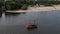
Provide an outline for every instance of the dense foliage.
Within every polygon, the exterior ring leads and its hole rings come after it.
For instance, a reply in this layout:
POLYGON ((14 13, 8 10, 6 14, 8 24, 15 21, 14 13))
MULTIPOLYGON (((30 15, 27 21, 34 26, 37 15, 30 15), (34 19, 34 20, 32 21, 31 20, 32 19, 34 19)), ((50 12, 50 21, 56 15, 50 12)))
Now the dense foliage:
POLYGON ((23 5, 21 8, 22 10, 26 10, 27 9, 27 5, 23 5))
POLYGON ((23 9, 23 10, 27 9, 28 5, 35 5, 36 3, 32 1, 6 1, 5 7, 6 5, 6 10, 12 10, 23 9))
POLYGON ((6 10, 16 10, 21 8, 21 3, 16 1, 7 1, 5 5, 6 6, 6 10))
POLYGON ((0 7, 1 9, 4 4, 4 2, 2 1, 0 1, 0 7))
POLYGON ((56 1, 58 0, 54 1, 55 0, 50 1, 47 0, 43 1, 39 0, 37 1, 33 1, 25 0, 27 1, 21 0, 10 0, 6 1, 4 4, 4 2, 0 2, 0 7, 4 6, 2 5, 5 4, 4 7, 5 5, 6 10, 13 10, 24 9, 22 10, 28 9, 26 8, 30 5, 31 6, 37 5, 35 4, 42 5, 49 6, 53 5, 60 4, 60 1, 56 1))

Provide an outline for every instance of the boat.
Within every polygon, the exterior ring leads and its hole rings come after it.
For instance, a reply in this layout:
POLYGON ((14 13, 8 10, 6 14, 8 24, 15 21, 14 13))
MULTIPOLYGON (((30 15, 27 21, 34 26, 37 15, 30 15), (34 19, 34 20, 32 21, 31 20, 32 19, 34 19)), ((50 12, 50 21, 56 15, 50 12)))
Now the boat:
MULTIPOLYGON (((33 24, 29 22, 26 26, 27 29, 36 29, 37 27, 36 22, 35 24, 36 20, 34 20, 33 24)), ((33 16, 33 18, 34 18, 34 17, 33 16)))
POLYGON ((33 24, 28 24, 26 28, 29 29, 36 29, 37 27, 37 25, 33 24))

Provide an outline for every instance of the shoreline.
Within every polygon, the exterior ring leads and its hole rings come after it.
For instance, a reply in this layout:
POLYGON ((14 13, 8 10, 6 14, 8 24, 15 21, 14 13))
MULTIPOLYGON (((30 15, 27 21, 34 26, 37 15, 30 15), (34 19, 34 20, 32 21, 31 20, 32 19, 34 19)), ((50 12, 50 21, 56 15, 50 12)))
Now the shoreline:
POLYGON ((51 11, 60 10, 60 5, 53 5, 53 6, 41 7, 28 7, 28 9, 26 10, 21 10, 9 11, 5 11, 8 12, 36 12, 47 11, 51 11))

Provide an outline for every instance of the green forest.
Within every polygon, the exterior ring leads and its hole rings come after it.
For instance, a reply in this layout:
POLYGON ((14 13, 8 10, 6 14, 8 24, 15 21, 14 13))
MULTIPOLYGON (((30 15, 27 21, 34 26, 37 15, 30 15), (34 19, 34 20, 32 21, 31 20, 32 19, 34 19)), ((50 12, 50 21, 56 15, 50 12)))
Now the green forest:
POLYGON ((26 10, 29 5, 33 6, 37 4, 40 5, 50 6, 55 5, 59 5, 60 3, 60 1, 56 0, 57 1, 53 0, 51 1, 45 0, 41 0, 43 1, 39 0, 35 1, 29 0, 12 0, 2 1, 0 0, 0 7, 1 9, 3 5, 4 6, 6 10, 18 10, 19 9, 26 10))

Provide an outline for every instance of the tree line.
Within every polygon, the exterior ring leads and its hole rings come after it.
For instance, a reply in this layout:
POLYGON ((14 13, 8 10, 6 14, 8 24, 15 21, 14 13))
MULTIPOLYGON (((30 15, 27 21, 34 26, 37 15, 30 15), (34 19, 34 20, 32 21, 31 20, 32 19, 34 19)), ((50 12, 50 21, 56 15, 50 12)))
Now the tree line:
POLYGON ((39 5, 43 5, 47 6, 56 5, 60 4, 60 1, 46 1, 48 0, 44 1, 38 1, 40 0, 36 1, 29 1, 27 0, 27 1, 15 0, 9 0, 5 2, 0 2, 0 7, 5 6, 6 10, 16 10, 21 9, 26 10, 29 5, 33 6, 37 4, 39 5))

